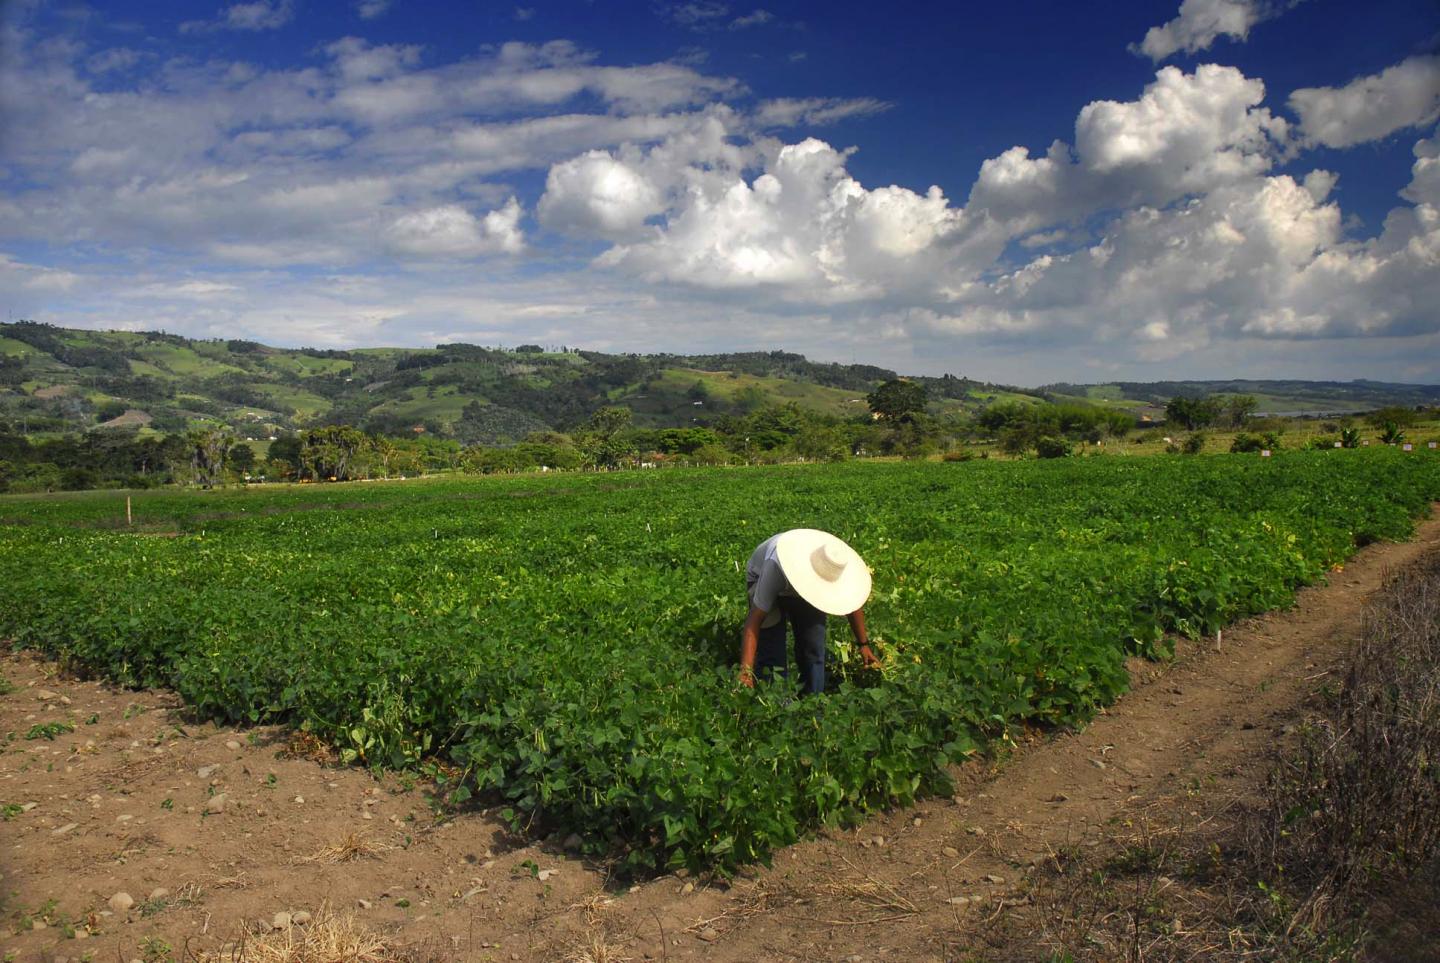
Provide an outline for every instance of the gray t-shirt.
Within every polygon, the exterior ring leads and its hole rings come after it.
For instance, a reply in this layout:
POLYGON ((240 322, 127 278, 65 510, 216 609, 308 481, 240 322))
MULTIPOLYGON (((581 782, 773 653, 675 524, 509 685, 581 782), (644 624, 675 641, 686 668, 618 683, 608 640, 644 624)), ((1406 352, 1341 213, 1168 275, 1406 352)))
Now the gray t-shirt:
POLYGON ((746 568, 747 593, 752 606, 766 612, 767 616, 762 625, 768 627, 776 623, 780 618, 777 602, 779 596, 796 596, 781 568, 776 551, 779 533, 762 542, 751 555, 746 568))

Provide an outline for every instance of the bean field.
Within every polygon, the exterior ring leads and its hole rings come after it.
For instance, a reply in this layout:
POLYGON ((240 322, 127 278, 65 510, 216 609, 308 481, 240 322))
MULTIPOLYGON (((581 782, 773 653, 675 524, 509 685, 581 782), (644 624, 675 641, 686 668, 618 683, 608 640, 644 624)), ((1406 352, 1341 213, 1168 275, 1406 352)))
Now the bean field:
POLYGON ((1127 656, 1164 657, 1174 637, 1209 634, 1237 618, 1288 604, 1298 586, 1318 580, 1366 542, 1404 538, 1440 495, 1440 460, 1433 452, 1378 449, 1195 458, 1096 458, 1014 463, 902 463, 641 472, 134 494, 128 523, 124 492, 0 499, 0 636, 126 685, 174 688, 199 717, 234 723, 282 723, 311 730, 358 764, 393 768, 440 762, 457 802, 471 796, 504 808, 518 830, 577 832, 589 853, 636 871, 745 865, 817 828, 946 788, 948 766, 1007 738, 1020 724, 1079 725, 1125 689, 1127 656), (884 668, 861 669, 841 620, 832 622, 833 683, 826 696, 801 701, 779 684, 748 690, 736 685, 737 632, 745 614, 743 565, 755 543, 794 526, 827 529, 850 542, 874 570, 875 590, 865 610, 884 668))

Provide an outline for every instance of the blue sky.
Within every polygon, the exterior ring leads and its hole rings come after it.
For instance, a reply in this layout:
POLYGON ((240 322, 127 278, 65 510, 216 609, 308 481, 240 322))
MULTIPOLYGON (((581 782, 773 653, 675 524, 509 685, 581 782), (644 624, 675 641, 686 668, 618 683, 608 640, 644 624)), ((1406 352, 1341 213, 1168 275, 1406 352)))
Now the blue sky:
POLYGON ((1171 0, 1161 3, 857 4, 690 2, 437 3, 418 0, 50 3, 0 4, 0 306, 6 317, 325 347, 535 342, 620 351, 798 350, 812 357, 1033 385, 1054 380, 1280 377, 1440 381, 1440 10, 1432 0, 1378 0, 1363 11, 1337 0, 1171 0))

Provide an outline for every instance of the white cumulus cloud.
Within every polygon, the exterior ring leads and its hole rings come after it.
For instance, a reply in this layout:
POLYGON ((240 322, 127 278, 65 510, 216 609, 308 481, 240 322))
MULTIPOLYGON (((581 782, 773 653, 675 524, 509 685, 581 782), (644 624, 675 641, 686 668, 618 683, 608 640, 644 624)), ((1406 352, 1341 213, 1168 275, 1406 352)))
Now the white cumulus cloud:
POLYGON ((512 197, 504 206, 477 218, 461 205, 453 204, 408 213, 397 218, 386 231, 389 250, 401 255, 448 258, 471 258, 489 254, 519 254, 525 250, 524 236, 519 223, 523 212, 518 200, 512 197))
POLYGON ((984 162, 970 196, 970 209, 982 208, 1021 231, 1029 231, 1108 208, 1164 204, 1190 193, 1202 192, 1268 170, 1287 132, 1286 122, 1259 105, 1264 100, 1264 84, 1231 67, 1204 64, 1188 75, 1173 67, 1162 68, 1137 101, 1095 101, 1081 109, 1076 123, 1074 149, 1057 140, 1042 157, 1032 157, 1028 149, 1018 146, 984 162))
POLYGON ((1159 62, 1181 51, 1192 53, 1207 49, 1221 36, 1244 42, 1252 27, 1283 12, 1285 5, 1278 0, 1184 0, 1175 18, 1162 25, 1150 28, 1141 42, 1130 49, 1159 62))
POLYGON ((545 192, 538 206, 539 217, 545 226, 564 233, 612 238, 621 238, 633 235, 644 226, 646 220, 664 210, 660 191, 636 168, 606 151, 595 150, 552 167, 547 176, 545 192))
POLYGON ((1300 133, 1309 142, 1339 148, 1379 139, 1406 128, 1428 125, 1440 117, 1440 55, 1412 57, 1377 74, 1357 78, 1342 87, 1302 88, 1291 94, 1288 105, 1300 118, 1300 133))

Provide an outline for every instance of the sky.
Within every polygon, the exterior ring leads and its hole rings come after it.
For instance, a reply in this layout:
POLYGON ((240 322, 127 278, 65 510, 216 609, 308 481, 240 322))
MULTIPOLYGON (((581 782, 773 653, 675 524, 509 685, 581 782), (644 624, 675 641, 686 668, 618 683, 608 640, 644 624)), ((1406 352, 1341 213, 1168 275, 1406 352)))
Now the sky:
POLYGON ((1192 0, 1156 2, 859 3, 762 0, 523 0, 522 4, 412 0, 155 0, 94 3, 0 0, 0 316, 74 327, 143 330, 321 348, 533 343, 632 352, 798 351, 812 358, 1018 384, 1247 377, 1440 382, 1440 2, 1426 0, 1192 0))

